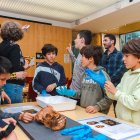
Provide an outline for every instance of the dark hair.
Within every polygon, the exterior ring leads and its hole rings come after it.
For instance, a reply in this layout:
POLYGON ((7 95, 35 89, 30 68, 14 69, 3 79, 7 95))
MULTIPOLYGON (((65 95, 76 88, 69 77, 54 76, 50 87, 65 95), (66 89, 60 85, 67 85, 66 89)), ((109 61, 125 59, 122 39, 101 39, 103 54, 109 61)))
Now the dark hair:
POLYGON ((104 37, 108 37, 110 40, 114 40, 114 46, 116 43, 116 39, 115 35, 111 34, 107 34, 105 35, 104 36, 104 37))
POLYGON ((17 41, 23 38, 23 34, 24 35, 20 25, 19 23, 12 21, 8 21, 4 23, 1 25, 1 36, 3 40, 8 40, 17 41))
POLYGON ((9 61, 10 60, 2 56, 0 56, 0 74, 10 73, 10 69, 12 66, 11 62, 9 61))
POLYGON ((133 39, 127 42, 124 46, 122 50, 123 53, 126 54, 132 54, 137 57, 140 58, 140 38, 136 38, 134 39, 133 39))
POLYGON ((100 46, 86 45, 88 46, 83 47, 80 51, 81 55, 85 56, 87 59, 92 58, 94 59, 94 63, 97 65, 98 65, 102 57, 103 53, 103 48, 100 46))
POLYGON ((57 56, 58 50, 55 46, 54 46, 51 44, 45 44, 41 50, 42 50, 42 54, 45 56, 47 53, 54 52, 57 56))
POLYGON ((92 35, 91 31, 87 30, 82 30, 78 32, 80 38, 82 38, 83 37, 85 41, 85 45, 89 45, 90 44, 92 39, 92 35))

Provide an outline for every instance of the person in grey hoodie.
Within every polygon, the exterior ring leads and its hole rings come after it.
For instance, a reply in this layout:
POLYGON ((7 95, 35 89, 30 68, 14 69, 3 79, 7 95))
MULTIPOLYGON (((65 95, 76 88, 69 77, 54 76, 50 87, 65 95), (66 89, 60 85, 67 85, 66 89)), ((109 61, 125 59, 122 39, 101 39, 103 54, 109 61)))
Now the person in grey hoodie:
POLYGON ((81 63, 83 67, 86 67, 86 69, 82 77, 81 83, 80 87, 81 87, 79 91, 76 91, 72 89, 66 89, 65 87, 61 87, 57 88, 57 91, 60 95, 73 96, 76 98, 80 97, 80 106, 86 108, 86 112, 91 113, 101 112, 107 114, 109 110, 111 103, 112 105, 112 100, 108 98, 105 92, 104 87, 105 81, 110 79, 107 73, 105 72, 103 67, 99 66, 98 65, 103 53, 103 51, 102 47, 96 46, 87 45, 80 50, 82 57, 81 63))

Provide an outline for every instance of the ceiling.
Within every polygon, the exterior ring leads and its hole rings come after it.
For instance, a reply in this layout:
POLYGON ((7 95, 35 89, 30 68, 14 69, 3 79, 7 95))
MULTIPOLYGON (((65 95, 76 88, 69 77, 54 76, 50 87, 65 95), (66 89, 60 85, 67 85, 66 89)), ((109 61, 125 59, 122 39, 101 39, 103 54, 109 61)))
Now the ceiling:
POLYGON ((84 29, 88 29, 92 31, 93 32, 105 32, 105 31, 110 29, 117 28, 125 24, 134 22, 140 20, 140 14, 138 14, 138 12, 140 8, 140 0, 133 0, 131 3, 130 0, 105 0, 103 3, 103 0, 0 0, 0 15, 5 16, 19 18, 29 20, 42 22, 49 23, 53 25, 66 27, 78 30, 84 29))

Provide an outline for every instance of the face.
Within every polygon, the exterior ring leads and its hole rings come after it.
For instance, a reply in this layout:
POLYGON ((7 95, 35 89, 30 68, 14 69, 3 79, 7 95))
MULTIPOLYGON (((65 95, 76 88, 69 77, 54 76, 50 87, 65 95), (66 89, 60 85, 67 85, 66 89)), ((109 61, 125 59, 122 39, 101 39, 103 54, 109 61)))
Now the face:
POLYGON ((81 48, 83 45, 82 46, 83 42, 83 38, 80 38, 79 34, 77 34, 77 36, 75 40, 74 39, 75 44, 75 48, 80 49, 81 49, 81 48))
POLYGON ((51 53, 47 53, 45 57, 46 61, 50 64, 53 64, 55 61, 56 56, 55 52, 49 52, 51 53))
POLYGON ((93 61, 92 60, 94 59, 90 58, 89 59, 87 58, 83 55, 81 61, 82 66, 85 67, 89 67, 89 66, 91 63, 91 61, 93 65, 93 61))
POLYGON ((103 46, 104 44, 105 49, 109 49, 112 45, 115 46, 113 45, 114 41, 109 39, 108 37, 104 37, 103 42, 103 46))
POLYGON ((6 80, 10 79, 9 78, 9 74, 0 74, 0 87, 2 87, 6 84, 6 80))
POLYGON ((124 54, 123 60, 125 65, 127 69, 131 69, 134 70, 138 68, 140 68, 140 59, 139 59, 135 56, 131 54, 124 54))

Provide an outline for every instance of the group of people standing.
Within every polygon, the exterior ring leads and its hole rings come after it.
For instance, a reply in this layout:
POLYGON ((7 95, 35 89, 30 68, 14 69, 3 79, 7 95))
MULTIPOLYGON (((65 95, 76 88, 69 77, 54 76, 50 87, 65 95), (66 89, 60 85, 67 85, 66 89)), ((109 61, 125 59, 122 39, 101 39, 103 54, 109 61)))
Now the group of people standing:
MULTIPOLYGON (((56 62, 55 59, 59 50, 52 44, 45 44, 42 49, 42 53, 45 59, 45 61, 37 65, 34 76, 32 85, 35 92, 44 96, 49 95, 60 95, 69 97, 77 100, 79 105, 85 108, 86 113, 92 113, 101 112, 107 114, 112 103, 114 104, 115 111, 116 117, 128 121, 135 123, 140 125, 139 117, 140 113, 140 105, 139 107, 140 99, 139 93, 140 91, 140 38, 135 39, 131 40, 124 45, 122 52, 117 50, 115 47, 116 41, 116 37, 112 34, 106 34, 103 39, 103 44, 106 50, 104 51, 102 46, 97 46, 91 45, 92 33, 88 30, 81 30, 77 35, 75 41, 75 48, 79 49, 79 53, 77 59, 72 51, 71 45, 66 48, 69 54, 71 59, 74 63, 73 73, 72 77, 72 81, 69 90, 65 86, 66 82, 66 78, 63 66, 56 62)), ((27 74, 25 71, 28 67, 22 55, 22 52, 19 45, 18 46, 17 41, 23 38, 24 32, 22 28, 18 23, 9 21, 2 24, 0 33, 3 41, 0 44, 0 90, 1 96, 5 103, 17 103, 22 102, 22 92, 25 81, 27 74), (6 98, 7 102, 5 102, 6 98)), ((8 114, 1 111, 0 116, 1 119, 13 117, 17 120, 22 120, 25 122, 29 122, 33 120, 33 115, 29 113, 17 114, 8 114)), ((15 123, 11 118, 8 122, 12 122, 15 123)))

